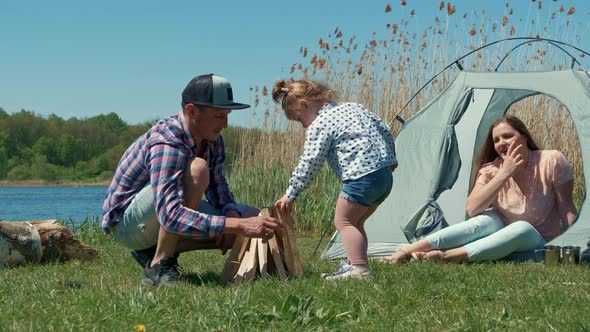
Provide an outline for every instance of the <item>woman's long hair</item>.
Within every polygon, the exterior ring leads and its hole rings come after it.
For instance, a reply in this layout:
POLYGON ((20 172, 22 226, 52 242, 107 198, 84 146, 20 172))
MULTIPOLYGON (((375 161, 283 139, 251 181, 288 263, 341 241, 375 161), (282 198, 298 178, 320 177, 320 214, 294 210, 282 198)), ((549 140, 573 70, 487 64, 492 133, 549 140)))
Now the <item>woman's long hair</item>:
POLYGON ((540 149, 524 123, 518 118, 512 115, 505 115, 490 126, 487 137, 475 161, 472 174, 472 187, 474 186, 477 175, 483 165, 492 161, 499 157, 498 153, 495 149, 492 134, 493 129, 501 123, 506 123, 522 135, 526 136, 527 142, 527 146, 529 150, 538 150, 540 149))

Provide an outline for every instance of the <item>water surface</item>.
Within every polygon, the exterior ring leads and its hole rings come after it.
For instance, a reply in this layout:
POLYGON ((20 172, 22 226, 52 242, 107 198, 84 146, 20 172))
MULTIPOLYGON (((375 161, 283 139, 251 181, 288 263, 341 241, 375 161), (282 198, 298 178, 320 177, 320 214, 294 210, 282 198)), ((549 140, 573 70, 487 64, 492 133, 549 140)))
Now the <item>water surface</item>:
POLYGON ((88 217, 93 218, 99 217, 101 213, 102 204, 106 194, 107 186, 96 186, 56 187, 48 186, 46 187, 0 187, 0 220, 20 220, 57 219, 78 224, 88 217))

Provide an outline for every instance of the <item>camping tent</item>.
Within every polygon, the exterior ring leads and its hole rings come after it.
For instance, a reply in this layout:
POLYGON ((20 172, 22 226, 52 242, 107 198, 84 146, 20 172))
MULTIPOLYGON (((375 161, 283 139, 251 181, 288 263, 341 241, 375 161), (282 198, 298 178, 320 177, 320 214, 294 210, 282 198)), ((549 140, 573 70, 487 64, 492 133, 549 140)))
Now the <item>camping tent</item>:
MULTIPOLYGON (((403 124, 396 139, 396 152, 400 164, 393 176, 393 189, 389 197, 366 223, 366 231, 369 237, 369 256, 384 256, 392 253, 402 246, 415 241, 436 215, 441 213, 450 225, 466 220, 465 204, 470 186, 473 159, 485 139, 491 124, 504 115, 511 105, 527 97, 542 94, 552 97, 567 108, 577 130, 583 161, 583 174, 590 174, 590 77, 586 71, 577 71, 573 69, 545 72, 473 72, 461 71, 453 82, 438 96, 403 124)), ((590 237, 590 212, 583 201, 576 223, 560 236, 552 240, 550 244, 579 246, 584 250, 590 237)), ((330 259, 346 257, 340 238, 336 232, 321 256, 330 259)), ((589 187, 590 176, 585 176, 585 188, 589 187)))

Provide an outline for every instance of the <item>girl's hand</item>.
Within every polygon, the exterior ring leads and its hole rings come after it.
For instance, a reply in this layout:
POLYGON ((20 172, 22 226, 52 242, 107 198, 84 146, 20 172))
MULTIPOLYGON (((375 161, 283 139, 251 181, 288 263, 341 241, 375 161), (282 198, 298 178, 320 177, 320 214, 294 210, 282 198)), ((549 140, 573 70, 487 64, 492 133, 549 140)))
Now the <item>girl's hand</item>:
POLYGON ((505 157, 503 159, 502 165, 500 171, 508 178, 515 174, 516 172, 524 162, 523 155, 522 157, 522 152, 525 147, 520 143, 517 147, 515 142, 512 142, 509 147, 505 157))
POLYGON ((293 211, 294 201, 290 199, 285 195, 280 199, 276 201, 274 207, 278 210, 283 213, 289 214, 293 211))

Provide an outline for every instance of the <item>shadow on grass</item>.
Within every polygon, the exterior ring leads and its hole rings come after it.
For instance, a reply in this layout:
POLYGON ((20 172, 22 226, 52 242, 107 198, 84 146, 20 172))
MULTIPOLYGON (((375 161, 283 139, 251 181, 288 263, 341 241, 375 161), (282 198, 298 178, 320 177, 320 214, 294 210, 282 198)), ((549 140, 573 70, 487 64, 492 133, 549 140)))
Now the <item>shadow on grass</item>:
POLYGON ((215 272, 210 271, 201 274, 190 272, 186 273, 182 273, 181 278, 182 281, 189 283, 196 286, 209 286, 226 287, 227 285, 221 281, 221 274, 215 272))

